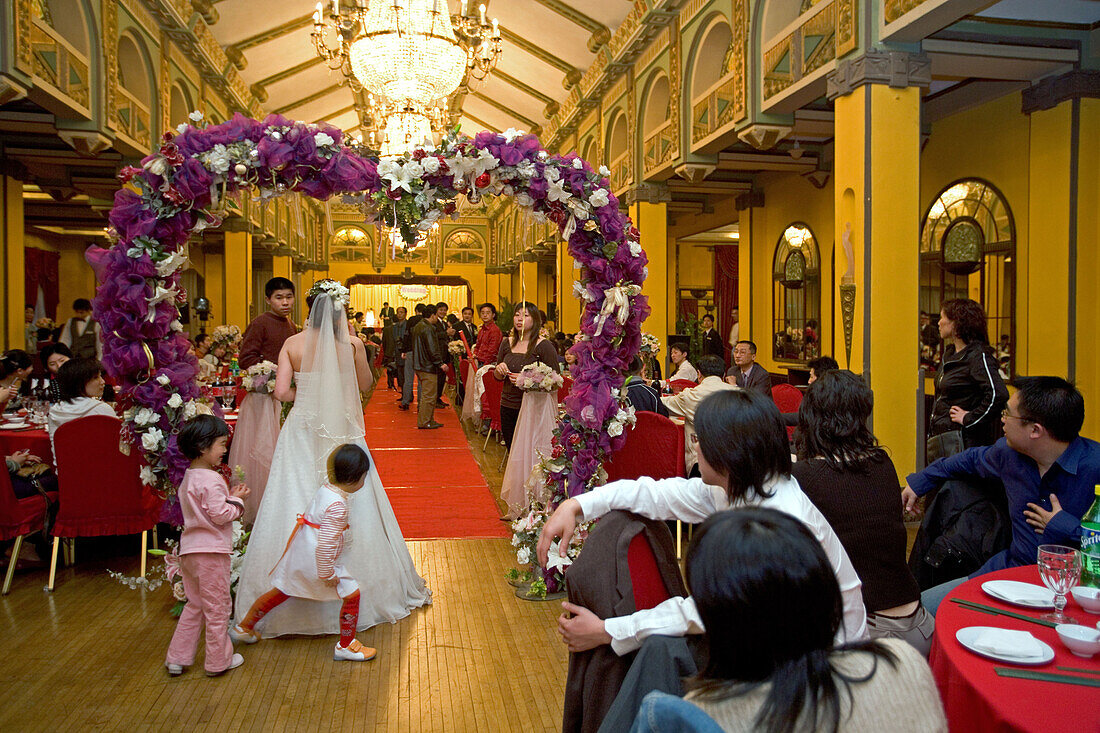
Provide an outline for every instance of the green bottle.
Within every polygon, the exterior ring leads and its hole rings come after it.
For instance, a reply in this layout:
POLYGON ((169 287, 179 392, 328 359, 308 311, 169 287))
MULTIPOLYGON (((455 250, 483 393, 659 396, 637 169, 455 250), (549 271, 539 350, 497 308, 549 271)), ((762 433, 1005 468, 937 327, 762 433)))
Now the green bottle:
POLYGON ((1081 523, 1082 530, 1081 543, 1082 567, 1080 581, 1080 585, 1096 588, 1100 588, 1100 484, 1096 484, 1095 489, 1096 499, 1082 518, 1081 523))
POLYGON ((231 359, 230 368, 231 376, 234 378, 239 377, 240 369, 237 356, 233 356, 231 359))

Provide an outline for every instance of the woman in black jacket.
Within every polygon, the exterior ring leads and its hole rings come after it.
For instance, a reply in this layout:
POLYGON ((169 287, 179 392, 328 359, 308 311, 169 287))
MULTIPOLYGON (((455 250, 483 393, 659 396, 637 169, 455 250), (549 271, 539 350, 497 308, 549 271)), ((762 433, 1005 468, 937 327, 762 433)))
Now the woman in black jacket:
POLYGON ((932 409, 931 432, 933 436, 961 430, 964 446, 969 447, 992 444, 999 436, 999 416, 1008 399, 1008 392, 999 374, 997 360, 988 342, 986 314, 979 303, 969 299, 952 299, 943 303, 939 320, 939 333, 946 346, 936 382, 936 398, 932 409))

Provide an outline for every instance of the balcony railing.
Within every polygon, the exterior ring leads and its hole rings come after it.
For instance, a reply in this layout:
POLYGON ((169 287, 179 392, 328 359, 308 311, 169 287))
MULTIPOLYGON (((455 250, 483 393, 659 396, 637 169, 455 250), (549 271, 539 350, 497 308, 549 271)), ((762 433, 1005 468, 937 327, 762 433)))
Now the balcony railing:
POLYGON ((151 114, 148 106, 141 102, 130 92, 119 84, 118 91, 117 123, 120 132, 132 139, 143 149, 149 148, 151 144, 151 114))
POLYGON ((677 152, 677 132, 672 120, 668 119, 646 137, 643 144, 643 166, 647 176, 652 172, 672 160, 677 152))
POLYGON ((33 18, 30 26, 29 41, 31 48, 31 60, 33 73, 84 108, 90 108, 90 79, 88 58, 77 50, 53 28, 40 18, 33 18))

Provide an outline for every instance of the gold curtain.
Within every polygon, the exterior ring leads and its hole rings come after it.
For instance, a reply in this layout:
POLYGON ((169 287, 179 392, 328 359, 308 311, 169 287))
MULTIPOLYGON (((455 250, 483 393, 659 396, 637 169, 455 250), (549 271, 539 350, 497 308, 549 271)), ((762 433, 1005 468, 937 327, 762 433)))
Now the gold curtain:
MULTIPOLYGON (((408 299, 401 294, 401 287, 409 287, 401 283, 391 284, 352 284, 350 299, 353 312, 373 313, 376 317, 381 311, 382 303, 387 302, 395 309, 402 306, 407 307, 410 317, 417 302, 435 304, 441 302, 447 303, 451 312, 457 312, 468 303, 468 286, 415 285, 414 287, 427 288, 427 295, 418 299, 408 299)), ((367 321, 371 320, 368 315, 367 321)))

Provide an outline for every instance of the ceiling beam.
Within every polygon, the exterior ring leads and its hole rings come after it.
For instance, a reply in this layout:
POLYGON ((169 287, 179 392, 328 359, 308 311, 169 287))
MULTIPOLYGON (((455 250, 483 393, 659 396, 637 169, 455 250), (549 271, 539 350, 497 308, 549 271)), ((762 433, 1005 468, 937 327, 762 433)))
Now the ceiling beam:
POLYGON ((537 99, 547 105, 556 101, 554 99, 510 75, 498 68, 493 71, 491 75, 498 78, 502 81, 527 94, 537 99))
POLYGON ((323 59, 319 55, 307 61, 276 73, 262 79, 258 82, 261 86, 266 87, 287 79, 297 74, 323 63, 323 59))
POLYGON ((343 86, 340 84, 336 84, 320 90, 306 97, 300 99, 274 110, 274 114, 284 114, 288 111, 305 105, 318 100, 340 89, 343 86))
POLYGON ((513 109, 479 92, 472 92, 471 96, 480 100, 486 103, 512 118, 517 120, 526 126, 527 130, 536 134, 541 132, 542 127, 532 120, 520 114, 513 109))
POLYGON ((503 39, 519 47, 524 51, 565 74, 565 80, 563 84, 566 89, 571 89, 583 77, 583 72, 565 61, 547 51, 542 47, 511 31, 503 25, 499 29, 503 39))
POLYGON ((356 111, 356 105, 353 104, 335 111, 318 117, 316 121, 321 121, 335 118, 352 111, 356 111))
POLYGON ((304 15, 244 39, 232 45, 242 52, 246 50, 312 25, 312 15, 304 15))
POLYGON ((591 35, 588 44, 588 48, 593 53, 609 41, 611 37, 611 31, 601 23, 571 6, 561 0, 534 0, 539 4, 549 9, 588 31, 591 35))
POLYGON ((486 130, 495 132, 499 132, 496 127, 478 118, 466 110, 462 110, 460 114, 466 117, 486 130))

